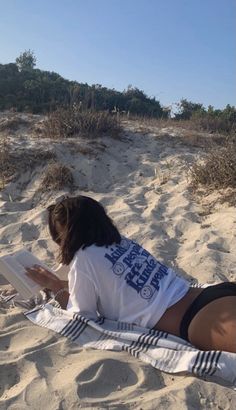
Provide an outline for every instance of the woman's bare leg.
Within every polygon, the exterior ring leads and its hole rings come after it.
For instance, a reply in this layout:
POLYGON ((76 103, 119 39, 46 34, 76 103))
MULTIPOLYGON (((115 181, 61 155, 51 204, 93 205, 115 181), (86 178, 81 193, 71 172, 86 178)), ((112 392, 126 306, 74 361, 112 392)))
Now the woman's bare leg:
POLYGON ((236 296, 226 296, 211 302, 198 312, 189 325, 188 334, 189 341, 195 346, 203 350, 222 350, 236 353, 236 296))

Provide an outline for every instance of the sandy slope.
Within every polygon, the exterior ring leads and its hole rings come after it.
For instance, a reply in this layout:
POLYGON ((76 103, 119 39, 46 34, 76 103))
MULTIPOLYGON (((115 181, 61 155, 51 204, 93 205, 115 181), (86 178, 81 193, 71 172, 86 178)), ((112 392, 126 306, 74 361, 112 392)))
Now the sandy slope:
MULTIPOLYGON (((176 269, 187 277, 196 279, 200 282, 220 280, 236 279, 236 216, 234 208, 222 204, 208 215, 201 204, 191 199, 186 176, 186 166, 203 153, 200 147, 184 144, 179 137, 181 130, 161 129, 154 128, 144 135, 137 132, 137 125, 126 122, 126 129, 121 140, 107 138, 53 143, 35 136, 25 129, 10 134, 16 150, 27 149, 53 150, 59 161, 71 167, 76 183, 74 192, 90 195, 102 202, 122 232, 140 242, 158 258, 176 269)), ((205 381, 183 375, 175 376, 162 373, 124 353, 117 353, 97 351, 86 351, 49 331, 33 325, 25 319, 20 309, 0 307, 0 409, 56 409, 96 408, 101 409, 138 409, 236 409, 236 394, 232 389, 214 382, 205 381)), ((23 164, 21 175, 16 181, 9 184, 0 192, 0 255, 20 249, 22 244, 51 266, 55 265, 56 249, 49 237, 45 222, 45 205, 64 192, 42 194, 38 190, 42 176, 43 166, 38 165, 33 171, 24 171, 23 164)), ((2 287, 5 281, 0 277, 2 287)))

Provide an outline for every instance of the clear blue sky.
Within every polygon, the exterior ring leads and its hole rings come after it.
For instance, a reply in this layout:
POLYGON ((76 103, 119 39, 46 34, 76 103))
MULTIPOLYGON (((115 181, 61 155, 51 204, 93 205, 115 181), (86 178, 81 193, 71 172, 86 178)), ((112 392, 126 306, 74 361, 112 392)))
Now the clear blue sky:
POLYGON ((37 0, 0 0, 0 63, 14 62, 15 58, 25 49, 32 49, 36 55, 38 68, 57 72, 66 78, 90 84, 101 84, 108 87, 123 90, 130 84, 144 90, 148 95, 157 97, 164 106, 178 101, 183 97, 195 102, 201 102, 206 106, 211 104, 218 108, 224 107, 228 103, 236 106, 236 0, 37 0))

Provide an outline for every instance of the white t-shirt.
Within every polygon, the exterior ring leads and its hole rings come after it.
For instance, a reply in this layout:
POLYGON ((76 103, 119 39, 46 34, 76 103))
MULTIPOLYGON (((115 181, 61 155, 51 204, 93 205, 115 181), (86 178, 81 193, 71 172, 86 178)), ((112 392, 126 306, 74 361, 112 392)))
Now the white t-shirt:
POLYGON ((71 268, 68 277, 70 294, 67 309, 93 319, 98 319, 98 314, 109 319, 132 323, 152 329, 167 309, 181 299, 187 292, 190 286, 188 281, 176 275, 174 271, 156 260, 149 252, 132 240, 122 237, 121 243, 100 247, 93 245, 77 251, 71 263, 71 268))

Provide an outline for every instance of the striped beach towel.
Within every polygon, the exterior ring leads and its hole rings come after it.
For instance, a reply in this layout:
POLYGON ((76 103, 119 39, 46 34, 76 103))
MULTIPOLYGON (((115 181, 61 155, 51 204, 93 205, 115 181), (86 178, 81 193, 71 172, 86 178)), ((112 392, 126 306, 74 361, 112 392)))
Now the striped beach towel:
POLYGON ((90 320, 82 316, 62 309, 49 302, 35 308, 29 311, 25 312, 26 317, 34 323, 40 326, 48 328, 54 331, 76 343, 86 348, 120 351, 124 351, 162 371, 170 373, 190 373, 197 376, 209 378, 220 378, 234 386, 236 383, 236 354, 232 353, 217 351, 200 351, 184 340, 180 338, 164 332, 155 330, 142 328, 135 325, 122 322, 117 322, 102 318, 96 321, 90 320))

